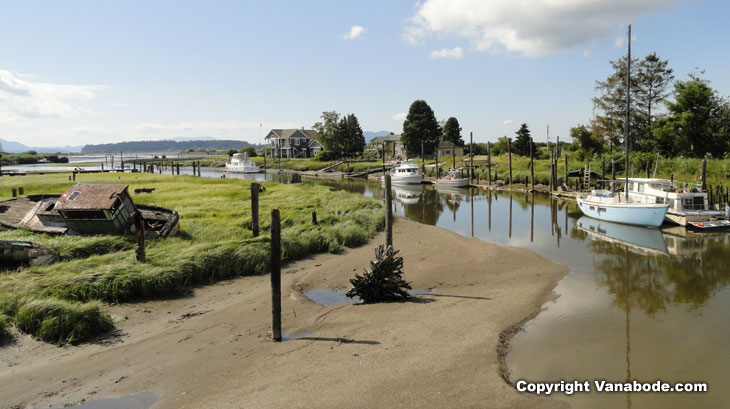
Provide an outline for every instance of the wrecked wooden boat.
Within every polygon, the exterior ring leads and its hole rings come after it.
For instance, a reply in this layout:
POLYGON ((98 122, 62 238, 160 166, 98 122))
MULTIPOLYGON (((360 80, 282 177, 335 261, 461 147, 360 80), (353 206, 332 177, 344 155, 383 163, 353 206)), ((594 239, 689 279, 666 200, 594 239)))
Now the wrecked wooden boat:
POLYGON ((145 224, 145 236, 149 238, 166 237, 177 234, 179 227, 179 215, 175 210, 149 205, 135 205, 128 191, 128 185, 116 184, 82 183, 71 187, 61 195, 32 195, 0 202, 0 227, 8 229, 23 229, 38 233, 82 235, 121 235, 136 233, 135 219, 139 213, 145 224))
POLYGON ((58 255, 52 249, 35 243, 24 241, 18 241, 0 240, 0 268, 13 268, 25 265, 31 266, 52 264, 57 261, 58 255))

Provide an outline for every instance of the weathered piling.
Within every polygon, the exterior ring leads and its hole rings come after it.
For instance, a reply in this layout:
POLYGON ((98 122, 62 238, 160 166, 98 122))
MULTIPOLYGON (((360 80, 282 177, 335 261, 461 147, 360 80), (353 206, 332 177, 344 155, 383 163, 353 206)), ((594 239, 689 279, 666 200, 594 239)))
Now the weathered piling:
POLYGON ((487 162, 487 168, 488 182, 488 186, 491 186, 492 182, 491 171, 491 155, 490 142, 487 142, 487 157, 488 155, 487 162))
POLYGON ((145 236, 145 224, 143 219, 140 213, 137 213, 135 218, 137 230, 136 235, 137 242, 136 253, 136 260, 143 263, 146 262, 145 236))
POLYGON ((564 169, 564 183, 567 188, 568 184, 568 155, 567 152, 564 156, 564 162, 565 160, 564 169))
POLYGON ((253 237, 257 237, 259 234, 259 202, 258 204, 259 191, 260 191, 258 183, 252 183, 250 188, 251 190, 251 203, 252 219, 251 228, 253 237))
POLYGON ((200 163, 200 161, 198 161, 198 177, 202 177, 202 167, 200 163))
POLYGON ((701 178, 701 187, 703 191, 706 190, 707 185, 706 184, 706 172, 707 160, 703 159, 702 163, 701 178))
POLYGON ((317 225, 318 224, 316 211, 312 211, 312 223, 313 225, 317 225))
POLYGON ((530 140, 530 167, 531 177, 530 175, 531 183, 531 189, 534 193, 535 186, 534 173, 534 162, 533 145, 533 141, 531 137, 530 140))
POLYGON ((469 152, 470 156, 470 180, 473 181, 474 179, 474 167, 473 160, 474 156, 473 149, 473 132, 470 132, 470 148, 469 152))
POLYGON ((270 276, 272 295, 272 339, 280 343, 282 339, 281 328, 281 248, 280 225, 280 214, 279 209, 273 209, 271 213, 271 278, 270 276))
POLYGON ((23 196, 24 194, 24 187, 18 187, 18 192, 20 196, 23 196))
POLYGON ((602 156, 601 175, 601 180, 602 178, 601 184, 601 188, 604 189, 605 189, 605 158, 606 157, 602 156))
POLYGON ((17 190, 16 188, 12 188, 12 196, 13 198, 17 197, 17 190))
POLYGON ((511 138, 508 138, 508 147, 509 167, 509 185, 511 186, 513 182, 512 165, 511 143, 511 138))
POLYGON ((386 230, 386 247, 393 245, 393 233, 392 229, 393 225, 392 204, 391 187, 391 179, 390 175, 385 175, 384 181, 385 181, 385 212, 386 230))

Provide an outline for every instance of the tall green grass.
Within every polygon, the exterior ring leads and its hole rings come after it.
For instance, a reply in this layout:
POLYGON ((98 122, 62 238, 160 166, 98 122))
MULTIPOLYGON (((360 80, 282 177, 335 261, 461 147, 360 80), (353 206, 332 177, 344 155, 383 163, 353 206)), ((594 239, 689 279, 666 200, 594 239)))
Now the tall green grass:
POLYGON ((8 335, 7 330, 7 329, 9 325, 9 320, 7 316, 1 313, 0 314, 0 341, 8 335))
MULTIPOLYGON (((90 333, 104 330, 103 319, 95 314, 79 313, 90 301, 120 302, 178 296, 193 286, 235 277, 268 273, 270 264, 269 239, 270 212, 274 207, 281 210, 283 260, 292 261, 320 252, 339 252, 343 246, 359 246, 384 226, 382 206, 378 201, 321 186, 264 183, 265 191, 259 194, 261 237, 253 237, 251 232, 250 183, 243 180, 140 174, 76 175, 82 181, 130 184, 130 191, 138 187, 156 188, 153 194, 134 195, 135 202, 174 208, 180 213, 181 227, 178 236, 147 241, 147 263, 136 263, 133 238, 102 236, 59 236, 37 235, 22 231, 0 231, 0 239, 13 239, 33 241, 54 248, 64 260, 54 265, 30 267, 0 275, 0 310, 21 330, 53 343, 78 342, 88 338, 90 333), (317 211, 318 225, 312 225, 311 211, 317 211), (25 300, 43 301, 50 300, 48 304, 31 303, 25 300), (45 314, 49 317, 48 323, 43 324, 45 314)), ((72 185, 64 174, 0 179, 0 194, 22 182, 27 193, 60 193, 72 185)))

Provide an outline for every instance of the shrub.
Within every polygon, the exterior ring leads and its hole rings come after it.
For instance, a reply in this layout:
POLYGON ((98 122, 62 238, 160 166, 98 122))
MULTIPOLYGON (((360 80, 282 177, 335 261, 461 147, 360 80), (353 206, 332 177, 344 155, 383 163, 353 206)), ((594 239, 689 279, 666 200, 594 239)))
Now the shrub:
POLYGON ((42 340, 60 345, 68 343, 75 344, 107 331, 113 327, 112 320, 108 313, 102 310, 101 305, 98 301, 87 303, 73 303, 61 300, 48 298, 41 300, 32 300, 21 306, 16 317, 16 323, 19 329, 42 340))
POLYGON ((337 159, 337 155, 332 151, 326 150, 321 150, 314 158, 314 160, 319 161, 332 161, 337 159))

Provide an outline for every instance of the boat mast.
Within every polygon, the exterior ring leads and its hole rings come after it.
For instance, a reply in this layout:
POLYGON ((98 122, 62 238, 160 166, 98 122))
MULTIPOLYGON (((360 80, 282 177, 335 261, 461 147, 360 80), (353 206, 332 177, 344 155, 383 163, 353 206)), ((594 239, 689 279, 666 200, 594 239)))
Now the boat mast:
POLYGON ((629 148, 630 150, 629 136, 630 126, 629 128, 631 98, 630 94, 631 90, 631 81, 630 77, 631 65, 631 26, 629 23, 628 28, 628 51, 627 70, 626 74, 627 78, 626 101, 627 101, 625 125, 625 152, 626 156, 625 161, 625 198, 628 203, 629 200, 629 148))

